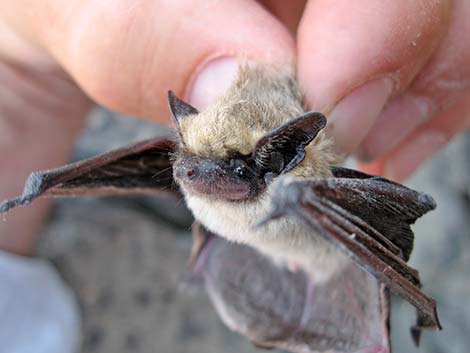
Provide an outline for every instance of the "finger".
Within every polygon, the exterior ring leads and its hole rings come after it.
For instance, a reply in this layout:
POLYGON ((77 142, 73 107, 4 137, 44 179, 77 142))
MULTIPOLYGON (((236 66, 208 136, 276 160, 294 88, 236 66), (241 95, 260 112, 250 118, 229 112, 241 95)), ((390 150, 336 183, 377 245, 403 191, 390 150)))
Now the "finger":
POLYGON ((438 115, 430 122, 424 124, 417 129, 411 134, 396 148, 380 159, 370 164, 362 164, 360 168, 373 174, 384 175, 388 178, 398 181, 402 181, 409 177, 420 166, 428 160, 450 140, 454 136, 465 128, 470 126, 470 93, 450 109, 438 115))
MULTIPOLYGON (((34 27, 31 31, 37 34, 37 40, 49 50, 93 99, 106 106, 121 112, 162 121, 169 121, 165 98, 167 90, 171 89, 191 99, 195 105, 204 105, 210 99, 207 95, 222 91, 234 75, 237 67, 233 60, 216 60, 223 58, 240 56, 281 65, 293 64, 294 52, 293 39, 285 27, 258 3, 249 0, 223 1, 186 0, 170 2, 149 0, 136 2, 132 0, 106 1, 83 1, 75 0, 66 2, 49 0, 46 5, 33 2, 28 5, 28 13, 34 13, 34 27)), ((22 11, 26 0, 15 2, 15 10, 22 11)), ((13 10, 5 8, 11 14, 13 10)))
POLYGON ((470 23, 468 19, 470 15, 470 7, 468 1, 455 1, 452 13, 450 26, 438 49, 434 54, 429 62, 403 95, 393 100, 379 117, 361 146, 359 155, 364 160, 372 160, 382 157, 395 148, 418 128, 431 120, 434 115, 446 110, 470 92, 470 68, 468 64, 470 57, 470 44, 467 39, 470 28, 470 23))
POLYGON ((299 78, 302 86, 306 92, 307 99, 314 109, 329 112, 330 130, 342 150, 349 153, 355 149, 364 138, 386 103, 392 96, 406 88, 427 61, 436 48, 446 28, 450 6, 448 1, 430 3, 424 0, 411 2, 406 0, 392 1, 371 0, 359 2, 317 0, 308 3, 300 25, 298 34, 299 78))

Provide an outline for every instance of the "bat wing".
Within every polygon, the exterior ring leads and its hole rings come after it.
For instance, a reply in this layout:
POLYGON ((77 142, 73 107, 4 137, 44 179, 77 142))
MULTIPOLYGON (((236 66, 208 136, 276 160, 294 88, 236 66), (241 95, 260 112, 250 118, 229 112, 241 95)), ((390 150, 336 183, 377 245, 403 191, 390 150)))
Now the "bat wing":
POLYGON ((316 283, 314 278, 301 271, 293 272, 276 265, 269 259, 251 247, 229 242, 198 226, 194 229, 195 237, 195 248, 193 252, 192 273, 203 278, 209 296, 223 322, 231 329, 249 338, 256 346, 266 348, 277 348, 300 353, 327 352, 386 353, 390 352, 389 336, 389 306, 388 293, 378 280, 355 265, 349 267, 341 274, 324 282, 316 283))
POLYGON ((101 155, 54 169, 32 173, 26 181, 23 194, 17 198, 0 203, 0 213, 5 212, 16 206, 27 204, 39 196, 105 195, 136 193, 159 193, 163 192, 178 193, 173 184, 171 161, 169 155, 174 149, 175 143, 169 140, 161 139, 151 139, 126 147, 117 149, 101 155))
POLYGON ((322 179, 310 179, 291 182, 279 188, 274 196, 274 210, 264 222, 290 213, 300 217, 311 226, 313 231, 323 236, 345 252, 364 269, 373 275, 382 283, 416 307, 418 314, 417 324, 412 329, 412 337, 418 345, 420 332, 424 328, 437 329, 441 328, 437 314, 435 301, 420 290, 421 285, 417 271, 406 264, 413 245, 413 234, 410 228, 417 218, 436 207, 431 197, 380 177, 373 176, 344 168, 334 167, 332 171, 334 177, 322 179))

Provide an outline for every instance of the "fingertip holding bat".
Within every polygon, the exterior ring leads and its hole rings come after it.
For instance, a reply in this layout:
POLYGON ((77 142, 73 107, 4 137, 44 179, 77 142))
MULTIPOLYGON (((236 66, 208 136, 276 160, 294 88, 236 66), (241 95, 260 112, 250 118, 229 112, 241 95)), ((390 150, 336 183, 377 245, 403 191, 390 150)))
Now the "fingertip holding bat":
POLYGON ((422 292, 418 271, 407 265, 413 246, 414 236, 411 226, 417 219, 436 207, 434 200, 429 196, 383 178, 336 166, 340 159, 335 152, 334 143, 322 132, 327 120, 321 113, 307 112, 295 78, 281 70, 267 70, 258 66, 240 67, 240 75, 227 94, 202 113, 169 91, 168 99, 178 138, 156 138, 59 168, 33 174, 27 181, 23 196, 0 204, 0 213, 27 203, 40 196, 104 195, 137 193, 183 195, 199 224, 193 228, 194 244, 190 259, 191 273, 204 280, 209 296, 225 324, 262 347, 279 348, 301 353, 321 351, 341 352, 346 350, 359 353, 390 352, 388 288, 416 307, 418 319, 411 331, 414 342, 418 343, 423 329, 441 329, 435 301, 422 292), (280 258, 286 263, 300 264, 299 270, 294 272, 278 264, 280 258))

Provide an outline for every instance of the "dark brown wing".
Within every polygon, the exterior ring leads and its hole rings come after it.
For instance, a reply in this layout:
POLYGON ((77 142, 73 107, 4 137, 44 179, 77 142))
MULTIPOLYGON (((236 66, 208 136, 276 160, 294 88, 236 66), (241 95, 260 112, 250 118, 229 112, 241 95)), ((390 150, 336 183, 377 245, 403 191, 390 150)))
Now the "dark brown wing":
POLYGON ((274 196, 274 211, 267 219, 275 218, 290 213, 300 217, 312 226, 312 230, 334 243, 362 267, 372 274, 393 291, 408 301, 418 309, 418 323, 412 330, 415 341, 419 340, 419 331, 424 328, 441 329, 437 314, 435 301, 420 291, 421 285, 417 271, 407 265, 404 259, 407 259, 412 248, 413 236, 410 226, 418 218, 428 211, 435 208, 435 202, 428 196, 382 178, 370 176, 362 173, 341 168, 332 172, 340 178, 312 179, 292 182, 278 189, 274 196), (404 241, 400 236, 408 237, 404 241))
POLYGON ((358 217, 401 249, 403 259, 407 262, 413 248, 414 235, 410 227, 418 218, 436 207, 434 200, 429 196, 409 189, 402 185, 380 177, 345 168, 333 167, 332 172, 335 177, 343 179, 350 179, 343 186, 339 185, 335 187, 335 191, 331 188, 323 188, 319 185, 317 189, 324 196, 350 213, 358 217), (363 179, 356 185, 352 185, 355 179, 363 179), (354 189, 354 199, 347 190, 354 189), (343 192, 349 197, 342 197, 343 192))
POLYGON ((176 193, 173 183, 172 170, 169 155, 174 149, 174 142, 164 139, 152 139, 119 149, 88 159, 54 169, 32 173, 26 181, 22 196, 0 203, 0 213, 5 212, 15 206, 27 204, 39 196, 105 195, 133 193, 158 193, 165 192, 176 193))
POLYGON ((292 272, 276 265, 269 259, 250 247, 229 242, 207 231, 201 227, 195 227, 196 248, 193 252, 192 270, 195 274, 202 277, 212 302, 224 323, 231 329, 249 338, 256 346, 266 348, 278 348, 300 353, 319 352, 353 352, 360 353, 381 352, 386 353, 390 352, 388 324, 389 305, 388 294, 374 277, 363 271, 353 263, 342 273, 322 283, 315 282, 315 276, 308 276, 303 271, 292 272))

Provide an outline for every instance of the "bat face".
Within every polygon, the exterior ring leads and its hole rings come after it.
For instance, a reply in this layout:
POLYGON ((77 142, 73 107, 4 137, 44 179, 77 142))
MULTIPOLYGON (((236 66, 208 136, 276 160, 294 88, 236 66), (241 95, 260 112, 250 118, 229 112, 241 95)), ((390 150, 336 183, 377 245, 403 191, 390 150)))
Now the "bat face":
MULTIPOLYGON (((187 126, 194 125, 193 130, 198 130, 197 126, 200 121, 207 121, 206 117, 188 104, 178 98, 170 91, 168 96, 170 109, 180 136, 180 148, 173 166, 175 180, 183 187, 187 194, 194 194, 212 199, 220 199, 228 201, 243 201, 252 200, 259 196, 275 178, 292 170, 303 161, 306 155, 305 148, 317 135, 320 130, 326 125, 326 119, 322 114, 313 112, 304 114, 270 131, 265 132, 256 142, 249 153, 234 149, 229 149, 217 154, 217 146, 221 140, 229 140, 236 133, 230 126, 226 129, 218 129, 220 135, 205 141, 204 146, 213 153, 198 154, 192 145, 197 144, 183 134, 180 125, 183 120, 187 126)), ((252 141, 260 131, 255 131, 247 138, 252 141)), ((207 138, 207 133, 203 130, 202 134, 207 138)), ((243 116, 238 118, 243 121, 243 116)))

